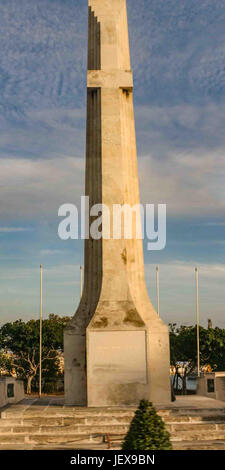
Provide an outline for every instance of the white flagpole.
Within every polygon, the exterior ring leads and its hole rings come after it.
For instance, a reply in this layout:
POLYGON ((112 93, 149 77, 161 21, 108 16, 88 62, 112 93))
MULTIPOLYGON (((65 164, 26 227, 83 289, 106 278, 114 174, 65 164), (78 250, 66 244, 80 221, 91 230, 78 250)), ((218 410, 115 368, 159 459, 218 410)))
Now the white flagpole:
POLYGON ((83 287, 83 277, 82 266, 80 266, 80 298, 82 297, 83 287))
POLYGON ((160 314, 159 305, 159 266, 156 266, 156 282, 157 298, 157 311, 158 315, 160 314))
POLYGON ((42 393, 42 276, 43 268, 41 263, 40 268, 40 337, 39 356, 39 397, 41 397, 42 393))
POLYGON ((197 334, 197 365, 198 377, 200 377, 200 349, 199 330, 199 276, 198 269, 196 266, 195 270, 196 286, 196 316, 197 334))

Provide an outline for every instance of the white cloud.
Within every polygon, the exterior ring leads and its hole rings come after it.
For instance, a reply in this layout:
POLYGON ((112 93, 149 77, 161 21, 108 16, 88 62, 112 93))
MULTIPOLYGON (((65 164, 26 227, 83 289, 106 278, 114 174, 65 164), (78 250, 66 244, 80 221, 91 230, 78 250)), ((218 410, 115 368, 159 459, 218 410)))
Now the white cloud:
POLYGON ((1 16, 0 20, 1 38, 0 60, 1 64, 1 78, 0 82, 1 92, 1 98, 0 102, 4 108, 5 116, 15 116, 22 109, 31 107, 50 106, 58 103, 62 105, 71 104, 71 100, 78 102, 82 94, 81 86, 83 77, 81 71, 85 69, 86 61, 86 30, 84 26, 87 13, 87 5, 82 2, 63 2, 43 0, 37 4, 36 0, 11 0, 9 4, 1 0, 1 16))
MULTIPOLYGON (((176 322, 182 324, 190 325, 196 323, 195 300, 195 261, 186 262, 184 261, 174 261, 170 263, 163 263, 159 265, 160 293, 160 312, 162 317, 167 323, 172 322, 176 322)), ((198 263, 199 277, 199 290, 200 320, 201 324, 206 325, 208 318, 212 318, 214 326, 220 326, 225 327, 224 307, 225 303, 225 293, 224 289, 225 275, 225 266, 222 264, 216 264, 198 263)), ((146 277, 151 299, 154 305, 156 305, 155 272, 155 265, 146 265, 146 277)))
POLYGON ((32 229, 31 228, 21 227, 0 227, 0 233, 12 233, 23 232, 32 231, 32 229))
MULTIPOLYGON (((26 320, 33 318, 39 318, 39 275, 40 277, 39 265, 35 268, 14 266, 13 268, 7 267, 0 271, 0 295, 1 299, 0 312, 0 323, 2 324, 8 321, 13 321, 22 318, 26 320)), ((43 315, 45 319, 51 312, 62 315, 73 315, 79 302, 80 288, 80 266, 69 264, 63 264, 50 267, 43 266, 43 315)))
POLYGON ((224 122, 225 124, 225 106, 224 102, 215 102, 208 100, 202 104, 190 104, 182 103, 178 105, 169 104, 171 105, 164 104, 160 106, 149 105, 141 106, 136 106, 135 113, 138 137, 142 146, 143 140, 145 145, 141 147, 147 152, 148 148, 158 151, 159 155, 167 156, 167 150, 186 151, 198 150, 200 152, 218 149, 224 149, 225 145, 224 122))
POLYGON ((63 254, 65 255, 65 251, 61 250, 53 249, 43 249, 40 251, 40 255, 43 256, 45 256, 63 254))
MULTIPOLYGON (((150 106, 136 106, 137 135, 140 148, 139 170, 143 202, 167 203, 169 214, 196 214, 206 213, 220 214, 224 209, 224 160, 225 138, 224 133, 225 107, 222 99, 216 99, 223 94, 224 71, 223 67, 225 50, 223 44, 224 30, 221 26, 224 15, 223 2, 212 7, 212 0, 197 2, 188 0, 168 2, 162 0, 150 1, 147 9, 145 0, 139 0, 138 4, 134 1, 128 2, 130 32, 134 62, 136 99, 150 106), (199 104, 200 95, 205 99, 199 104), (136 17, 146 19, 140 22, 136 17), (210 89, 211 95, 205 94, 210 89)), ((85 134, 85 110, 84 106, 86 69, 87 9, 84 2, 53 2, 44 0, 37 6, 36 0, 11 0, 10 5, 1 0, 1 25, 0 73, 1 147, 0 178, 1 216, 6 218, 55 215, 59 204, 76 201, 84 191, 84 160, 80 157, 84 154, 85 134)))
POLYGON ((80 205, 80 197, 84 192, 84 160, 65 156, 54 160, 40 160, 36 161, 24 159, 0 159, 1 217, 8 218, 13 218, 23 217, 36 219, 39 217, 51 218, 57 216, 59 205, 69 202, 80 205))
MULTIPOLYGON (((196 216, 204 214, 220 215, 224 213, 225 208, 224 189, 224 178, 225 158, 222 152, 216 151, 212 153, 182 153, 168 152, 167 158, 157 159, 155 153, 139 158, 139 175, 142 203, 163 203, 167 204, 168 215, 191 215, 196 216)), ((66 203, 73 203, 80 207, 80 198, 84 193, 84 159, 74 158, 66 156, 52 160, 4 159, 0 159, 0 181, 1 207, 0 211, 1 217, 7 220, 14 218, 32 218, 45 217, 49 218, 56 217, 60 205, 66 203)), ((21 231, 28 229, 7 226, 0 228, 0 232, 21 231)))
POLYGON ((211 222, 203 224, 203 225, 209 226, 224 227, 225 227, 225 223, 221 222, 211 222))
POLYGON ((224 21, 225 17, 224 8, 225 4, 224 0, 218 2, 211 0, 203 0, 199 1, 191 0, 173 0, 169 2, 162 0, 153 1, 139 0, 139 2, 128 2, 128 6, 130 22, 132 59, 135 75, 141 85, 136 94, 145 102, 150 96, 153 102, 170 102, 181 99, 185 101, 189 99, 198 101, 202 98, 213 96, 224 95, 224 83, 225 79, 224 64, 225 57, 224 38, 224 21))
POLYGON ((189 155, 175 154, 168 154, 167 160, 157 160, 153 154, 139 159, 139 171, 142 200, 145 203, 162 203, 167 204, 167 210, 169 215, 185 215, 200 216, 210 214, 214 216, 224 214, 225 207, 224 190, 225 157, 219 153, 198 155, 193 153, 189 155))
POLYGON ((225 105, 210 102, 200 106, 193 105, 165 106, 145 106, 137 107, 136 112, 137 134, 139 145, 139 166, 140 186, 143 202, 166 203, 170 214, 189 214, 194 216, 203 214, 221 215, 225 208, 224 188, 225 168, 225 135, 223 131, 225 120, 225 105))
MULTIPOLYGON (((195 261, 191 261, 187 262, 178 260, 170 263, 162 263, 159 268, 165 273, 167 272, 174 273, 174 277, 177 276, 179 280, 180 276, 194 275, 194 272, 196 265, 195 261)), ((197 263, 198 268, 200 275, 205 277, 209 277, 213 276, 221 279, 221 280, 225 279, 225 265, 219 264, 197 263)), ((152 265, 147 265, 147 268, 150 269, 152 265)))

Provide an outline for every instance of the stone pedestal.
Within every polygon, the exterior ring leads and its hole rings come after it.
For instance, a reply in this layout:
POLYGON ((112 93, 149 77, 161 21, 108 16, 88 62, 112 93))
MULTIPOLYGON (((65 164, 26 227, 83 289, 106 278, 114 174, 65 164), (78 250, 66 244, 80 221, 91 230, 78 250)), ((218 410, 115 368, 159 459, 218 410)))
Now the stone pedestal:
POLYGON ((204 397, 213 398, 217 400, 225 401, 225 372, 211 372, 213 373, 208 373, 204 376, 198 378, 197 381, 197 395, 204 396, 204 397))
MULTIPOLYGON (((66 403, 93 406, 106 406, 137 405, 140 399, 149 399, 156 403, 169 402, 171 398, 169 368, 169 340, 168 329, 156 313, 149 299, 145 282, 142 240, 136 238, 136 228, 140 223, 140 212, 138 208, 133 222, 131 239, 114 239, 111 232, 108 239, 93 240, 91 236, 85 243, 85 274, 83 295, 77 311, 65 333, 65 393, 66 403)), ((86 181, 86 193, 90 198, 90 208, 95 204, 105 204, 110 212, 111 228, 113 225, 113 208, 115 204, 135 206, 140 202, 139 194, 133 100, 133 81, 130 63, 126 5, 126 0, 89 0, 89 22, 87 112, 86 181)), ((95 219, 90 216, 90 223, 95 219)))
POLYGON ((24 385, 23 381, 19 380, 17 380, 13 377, 6 376, 2 376, 1 378, 0 376, 0 408, 5 406, 8 404, 13 404, 23 400, 24 396, 24 385))

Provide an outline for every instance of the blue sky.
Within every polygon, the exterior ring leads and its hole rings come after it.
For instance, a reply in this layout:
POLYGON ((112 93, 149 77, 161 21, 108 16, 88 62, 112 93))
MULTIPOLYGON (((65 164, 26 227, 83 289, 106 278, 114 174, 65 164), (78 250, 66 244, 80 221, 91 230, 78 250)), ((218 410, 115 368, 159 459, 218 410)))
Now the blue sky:
MULTIPOLYGON (((143 203, 167 203, 168 216, 166 249, 161 252, 145 252, 146 276, 151 298, 155 306, 155 265, 160 264, 161 315, 165 322, 194 323, 194 267, 198 264, 200 271, 200 307, 202 323, 206 324, 207 318, 212 318, 214 324, 225 327, 225 263, 225 200, 224 196, 225 140, 225 0, 127 0, 132 64, 135 83, 134 95, 141 197, 143 203)), ((27 319, 38 316, 39 300, 39 263, 44 263, 44 310, 46 317, 50 312, 73 315, 79 299, 79 265, 83 263, 82 242, 58 240, 58 207, 65 202, 79 203, 80 195, 84 193, 84 182, 87 16, 87 0, 0 0, 0 217, 0 323, 21 317, 27 319)))

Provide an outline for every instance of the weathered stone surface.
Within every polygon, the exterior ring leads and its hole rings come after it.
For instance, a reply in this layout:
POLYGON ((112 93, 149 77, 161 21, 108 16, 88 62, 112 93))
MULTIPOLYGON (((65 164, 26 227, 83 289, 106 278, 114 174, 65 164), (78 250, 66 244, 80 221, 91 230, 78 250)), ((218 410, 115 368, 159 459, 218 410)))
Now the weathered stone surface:
MULTIPOLYGON (((1 413, 0 426, 0 449, 101 449, 107 450, 107 445, 102 442, 107 440, 105 436, 110 436, 113 448, 120 449, 123 440, 135 410, 131 408, 107 408, 103 407, 91 408, 66 407, 62 405, 52 406, 52 398, 48 397, 47 405, 36 405, 45 401, 37 399, 29 406, 25 406, 26 400, 21 404, 13 405, 1 413)), ((158 413, 162 416, 171 435, 173 449, 225 449, 225 426, 224 422, 225 408, 220 408, 221 402, 214 400, 195 397, 178 397, 177 402, 171 403, 167 409, 158 409, 158 413)))
MULTIPOLYGON (((65 398, 67 404, 98 406, 136 405, 143 397, 157 403, 170 403, 169 351, 169 340, 168 329, 156 313, 149 299, 145 282, 142 240, 136 238, 136 226, 140 226, 140 213, 137 209, 137 220, 133 222, 131 239, 114 239, 111 232, 108 239, 94 240, 91 236, 85 243, 85 272, 83 296, 77 311, 65 333, 65 398)), ((106 204, 110 212, 111 228, 113 225, 113 204, 136 206, 140 201, 138 179, 135 129, 133 103, 133 80, 130 61, 126 4, 126 0, 89 0, 89 22, 87 100, 86 188, 86 194, 90 199, 90 208, 95 204, 106 204)))
POLYGON ((24 385, 23 381, 19 380, 17 380, 13 377, 2 376, 1 378, 0 376, 0 407, 2 407, 8 404, 15 403, 16 403, 20 401, 24 398, 24 385), (13 386, 13 396, 10 397, 8 393, 8 388, 9 386, 13 386))

